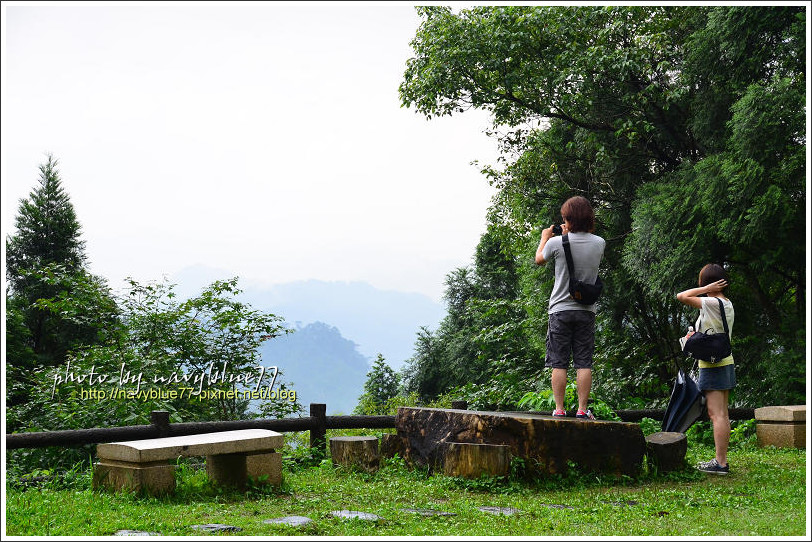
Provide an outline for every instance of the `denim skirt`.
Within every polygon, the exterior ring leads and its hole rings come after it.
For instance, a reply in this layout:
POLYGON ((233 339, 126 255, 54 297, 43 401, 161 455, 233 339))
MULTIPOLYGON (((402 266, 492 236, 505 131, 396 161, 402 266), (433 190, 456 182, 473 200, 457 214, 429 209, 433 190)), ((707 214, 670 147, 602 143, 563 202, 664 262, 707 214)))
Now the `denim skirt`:
POLYGON ((712 390, 729 390, 735 387, 736 382, 735 367, 733 363, 717 368, 699 368, 699 376, 698 387, 701 391, 712 390))

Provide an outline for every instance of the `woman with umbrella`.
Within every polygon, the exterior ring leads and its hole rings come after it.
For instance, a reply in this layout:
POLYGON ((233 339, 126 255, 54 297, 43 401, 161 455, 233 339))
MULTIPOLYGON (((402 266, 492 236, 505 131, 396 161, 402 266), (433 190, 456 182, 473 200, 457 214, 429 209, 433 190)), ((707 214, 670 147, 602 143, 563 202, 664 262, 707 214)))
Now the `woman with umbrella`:
MULTIPOLYGON (((733 356, 732 354, 715 363, 699 360, 699 389, 704 393, 708 415, 712 423, 715 446, 715 457, 709 461, 697 464, 697 468, 704 472, 716 474, 729 474, 729 467, 727 457, 730 435, 730 424, 728 410, 729 395, 736 382, 733 356)), ((696 331, 724 330, 722 311, 723 309, 728 331, 731 336, 734 319, 734 310, 732 302, 723 294, 728 285, 726 274, 723 268, 716 264, 706 264, 699 273, 698 287, 686 290, 677 294, 677 301, 700 310, 696 331)), ((690 331, 686 337, 690 337, 694 332, 690 331)))

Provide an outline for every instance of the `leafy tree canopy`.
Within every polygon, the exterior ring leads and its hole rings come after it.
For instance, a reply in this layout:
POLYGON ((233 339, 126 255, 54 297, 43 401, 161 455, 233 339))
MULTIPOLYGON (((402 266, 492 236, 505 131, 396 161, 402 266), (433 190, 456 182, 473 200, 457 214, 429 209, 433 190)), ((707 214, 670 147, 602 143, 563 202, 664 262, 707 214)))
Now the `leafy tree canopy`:
POLYGON ((682 358, 676 343, 691 316, 673 299, 676 292, 694 285, 701 266, 712 261, 724 265, 730 275, 731 297, 737 305, 735 353, 741 358, 739 396, 742 402, 759 401, 770 385, 780 386, 788 401, 799 398, 803 376, 804 279, 805 135, 805 10, 790 6, 580 6, 576 7, 484 6, 458 10, 435 6, 417 8, 423 20, 411 44, 415 54, 407 63, 400 89, 401 103, 430 118, 478 108, 489 111, 502 148, 504 168, 484 167, 483 172, 498 191, 488 215, 489 226, 470 269, 449 274, 448 315, 436 334, 418 337, 411 389, 440 392, 470 380, 461 368, 477 367, 482 384, 515 396, 515 386, 533 387, 538 376, 527 357, 541 364, 551 272, 531 264, 540 228, 561 220, 558 211, 563 200, 574 195, 586 196, 596 209, 597 233, 608 240, 601 274, 608 286, 599 311, 597 382, 619 397, 641 396, 650 402, 666 395, 674 363, 682 358), (481 279, 500 287, 482 290, 472 286, 481 279))

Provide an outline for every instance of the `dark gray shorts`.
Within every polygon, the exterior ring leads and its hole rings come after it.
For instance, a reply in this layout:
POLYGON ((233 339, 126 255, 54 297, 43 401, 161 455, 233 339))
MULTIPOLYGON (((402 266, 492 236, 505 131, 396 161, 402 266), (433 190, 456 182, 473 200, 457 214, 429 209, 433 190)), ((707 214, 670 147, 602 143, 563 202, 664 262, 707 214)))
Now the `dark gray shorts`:
POLYGON ((546 356, 545 367, 568 369, 571 356, 575 369, 591 368, 593 363, 595 328, 595 313, 585 310, 567 310, 549 314, 549 322, 546 340, 546 356))
POLYGON ((712 390, 729 390, 734 388, 736 384, 736 378, 734 364, 730 364, 716 368, 699 368, 699 376, 698 387, 701 391, 712 390))

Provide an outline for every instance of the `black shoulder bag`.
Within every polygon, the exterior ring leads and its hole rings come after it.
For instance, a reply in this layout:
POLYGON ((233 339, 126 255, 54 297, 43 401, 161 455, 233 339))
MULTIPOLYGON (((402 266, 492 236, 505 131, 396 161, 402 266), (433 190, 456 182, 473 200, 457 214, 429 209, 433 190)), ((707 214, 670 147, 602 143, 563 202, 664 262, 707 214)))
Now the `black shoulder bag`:
POLYGON ((722 300, 717 298, 719 305, 724 329, 724 333, 712 333, 696 332, 686 340, 683 350, 688 356, 693 358, 711 363, 717 363, 732 354, 729 336, 729 330, 724 307, 722 300))
POLYGON ((603 284, 600 278, 597 276, 595 284, 589 284, 579 280, 574 280, 574 265, 571 252, 570 245, 567 234, 562 236, 562 244, 564 249, 569 276, 569 291, 574 300, 578 303, 586 305, 592 305, 598 300, 603 288, 603 284))

